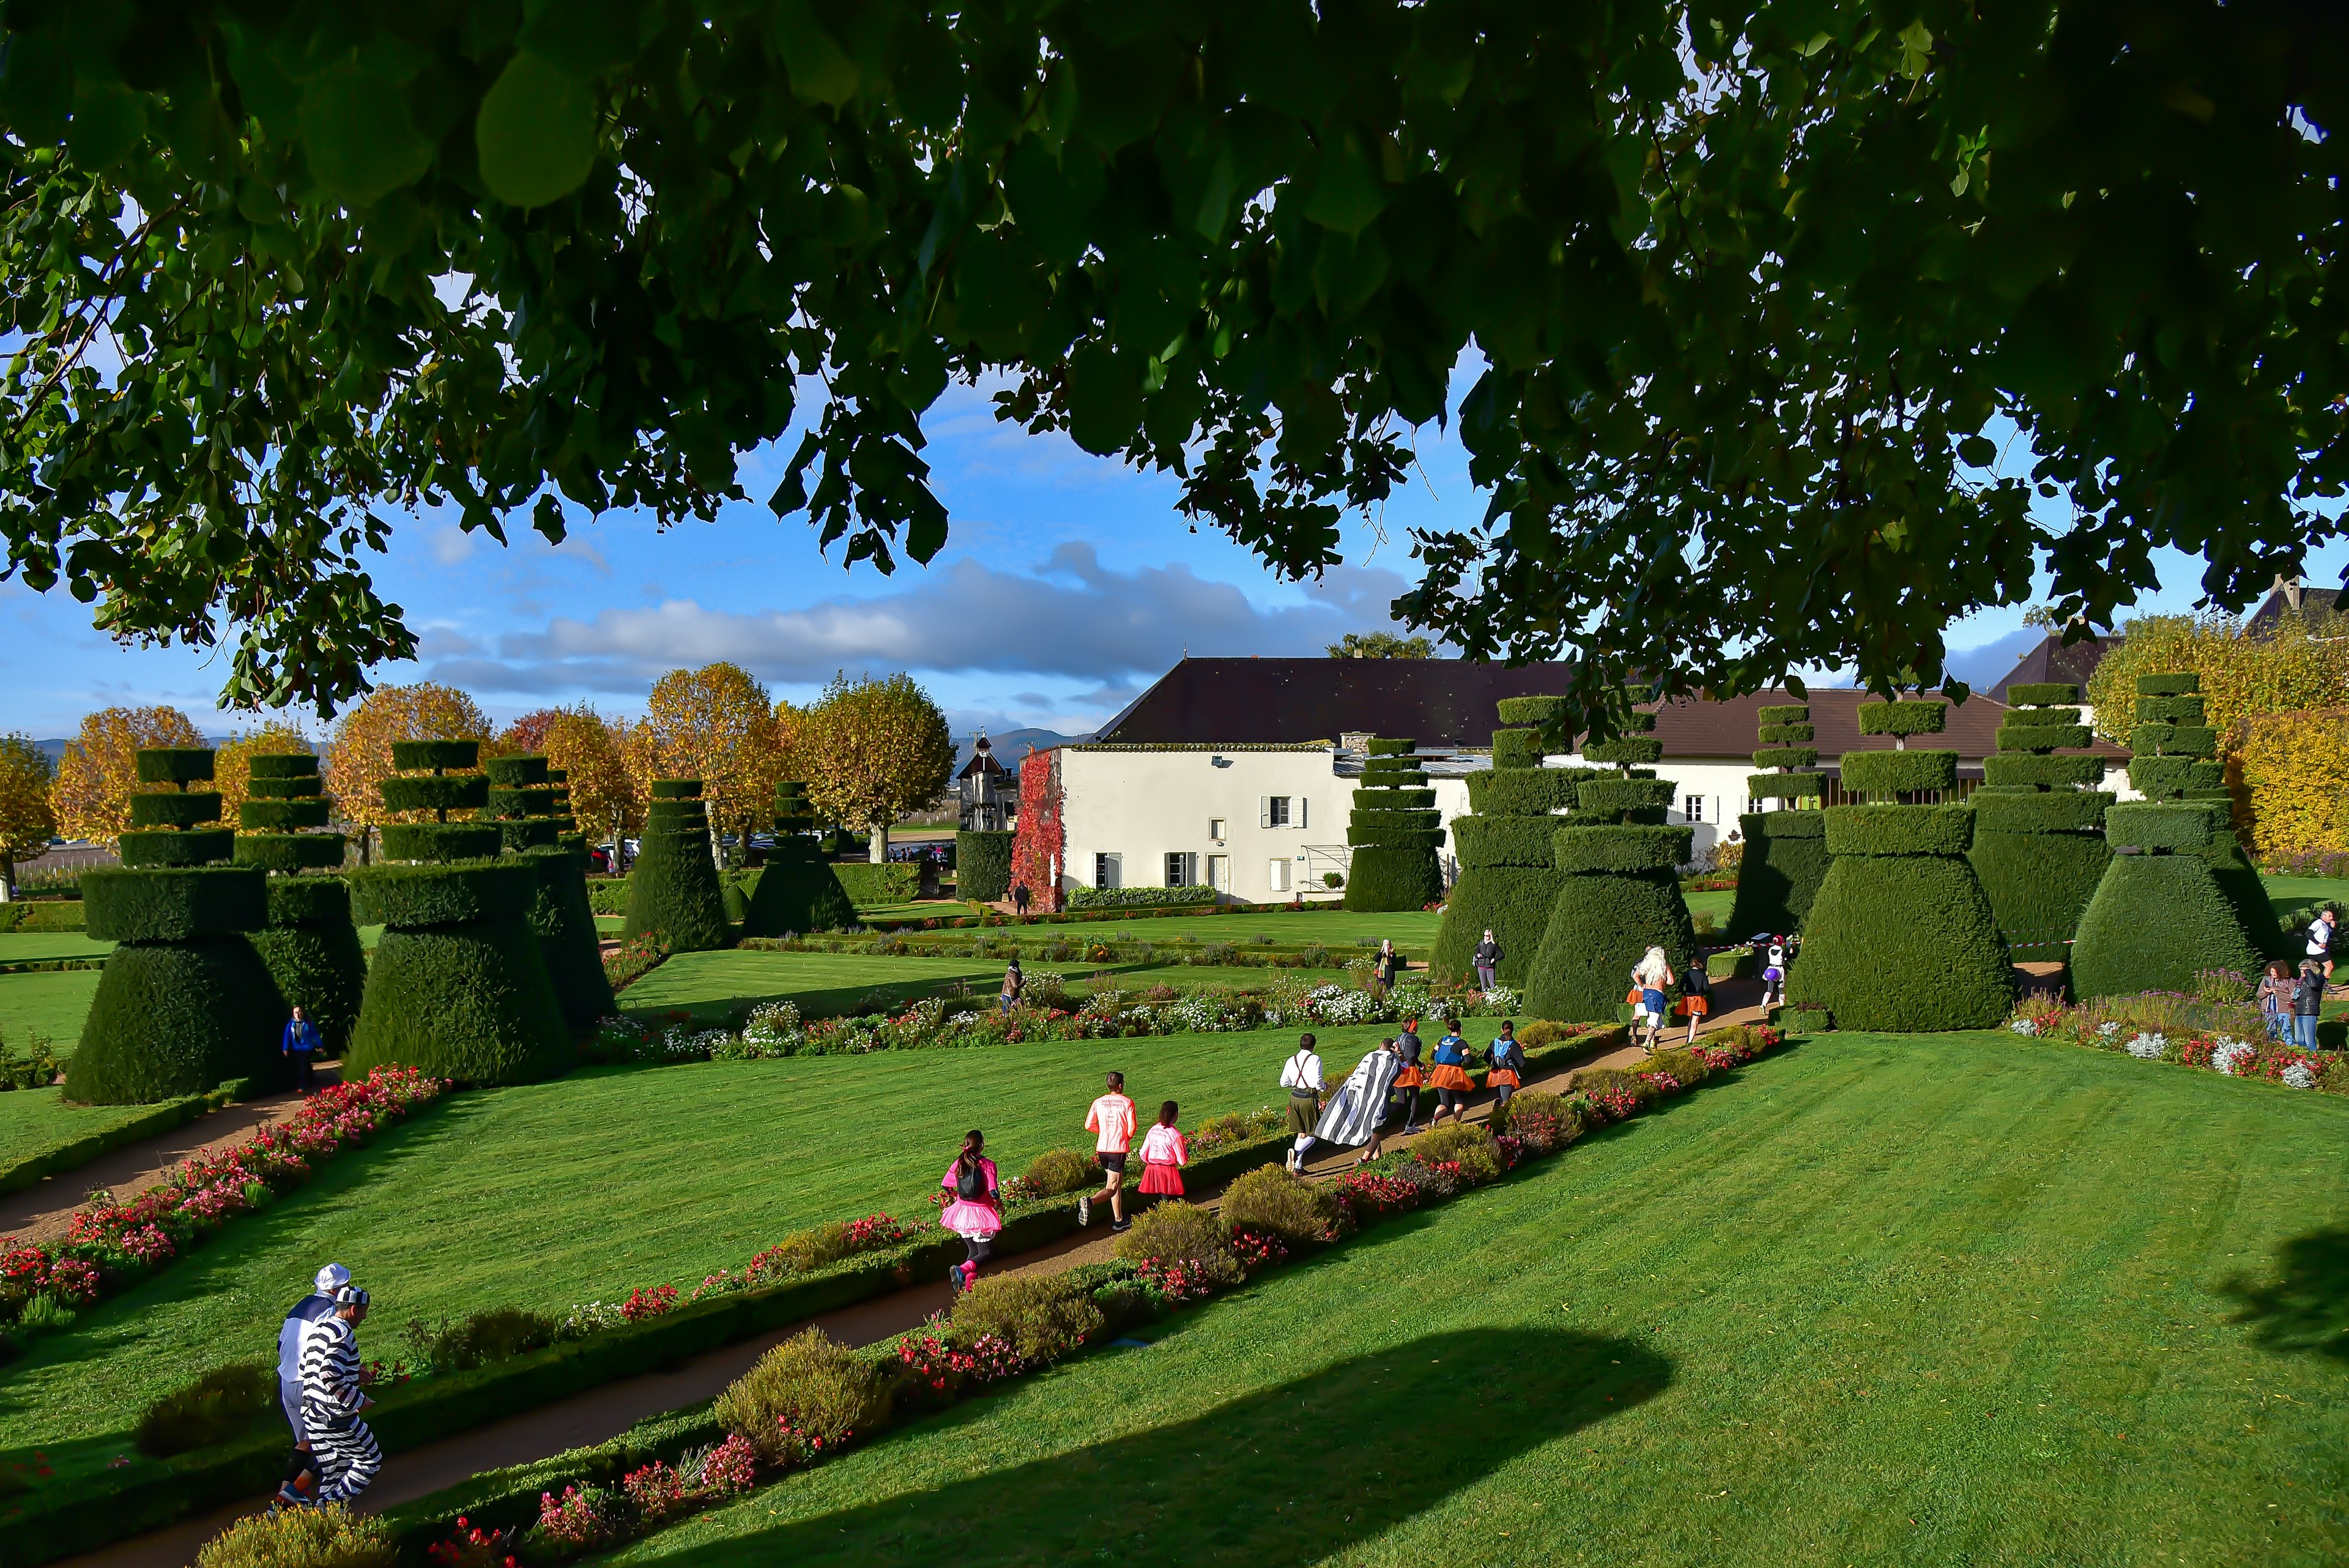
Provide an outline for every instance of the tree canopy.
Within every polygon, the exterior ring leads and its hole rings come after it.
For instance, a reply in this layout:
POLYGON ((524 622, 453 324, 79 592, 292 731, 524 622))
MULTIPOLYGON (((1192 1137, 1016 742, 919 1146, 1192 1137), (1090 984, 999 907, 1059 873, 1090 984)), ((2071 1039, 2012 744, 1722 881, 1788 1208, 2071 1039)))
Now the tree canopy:
POLYGON ((2158 545, 2206 556, 2208 594, 2233 607, 2334 534, 2344 467, 2343 137, 2349 11, 2275 0, 1187 0, 1081 6, 1019 0, 600 0, 532 7, 460 0, 327 7, 229 0, 211 6, 11 6, 0 83, 0 279, 20 342, 0 388, 0 515, 13 571, 41 590, 62 583, 118 635, 233 643, 229 701, 335 705, 416 639, 367 574, 394 507, 446 502, 494 537, 516 516, 560 538, 571 506, 705 518, 743 494, 738 455, 799 431, 772 505, 853 562, 932 558, 948 523, 927 482, 919 418, 954 378, 994 387, 999 416, 1177 476, 1180 511, 1297 577, 1335 564, 1343 514, 1379 506, 1408 472, 1413 427, 1455 421, 1485 504, 1414 537, 1424 576, 1398 609, 1473 658, 1580 656, 1576 707, 1602 708, 1629 670, 1668 690, 1749 691, 1816 661, 1885 684, 1938 677, 1950 618, 2029 596, 2034 565, 2053 564, 2054 608, 2101 625, 2151 580, 2158 545))

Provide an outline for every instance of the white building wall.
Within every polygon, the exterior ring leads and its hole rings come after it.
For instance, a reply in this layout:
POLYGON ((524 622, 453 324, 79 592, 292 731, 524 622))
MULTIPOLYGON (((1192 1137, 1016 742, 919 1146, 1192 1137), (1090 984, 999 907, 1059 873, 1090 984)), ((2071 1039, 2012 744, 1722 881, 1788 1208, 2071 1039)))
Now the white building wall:
MULTIPOLYGON (((1674 759, 1667 757, 1652 768, 1657 778, 1674 782, 1678 794, 1665 818, 1670 825, 1692 826, 1692 864, 1702 864, 1713 848, 1732 835, 1740 833, 1739 816, 1754 808, 1745 789, 1748 776, 1757 772, 1749 756, 1733 759, 1674 759)), ((1549 765, 1604 767, 1611 764, 1586 763, 1578 753, 1546 758, 1549 765)))

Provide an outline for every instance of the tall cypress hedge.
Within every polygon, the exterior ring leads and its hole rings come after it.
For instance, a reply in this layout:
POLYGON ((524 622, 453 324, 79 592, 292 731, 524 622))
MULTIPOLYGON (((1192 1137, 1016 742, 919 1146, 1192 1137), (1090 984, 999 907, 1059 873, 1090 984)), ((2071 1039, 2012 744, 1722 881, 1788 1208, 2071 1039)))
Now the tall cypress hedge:
POLYGON ((1443 898, 1444 889, 1436 853, 1443 837, 1441 819, 1424 767, 1415 754, 1415 742, 1409 739, 1371 738, 1355 794, 1347 835, 1351 850, 1343 906, 1348 910, 1381 912, 1421 909, 1443 898))
POLYGON ((1757 749, 1752 755, 1756 767, 1770 770, 1747 776, 1748 793, 1754 798, 1786 802, 1785 808, 1741 815, 1740 825, 1744 846, 1739 864, 1737 889, 1728 928, 1733 936, 1790 934, 1800 928, 1827 868, 1824 818, 1802 804, 1823 799, 1825 776, 1811 770, 1816 763, 1815 732, 1807 704, 1764 705, 1757 711, 1757 749))
POLYGON ((2198 674, 2162 673, 2138 677, 2131 742, 2130 783, 2147 800, 2111 807, 2106 814, 2106 835, 2114 854, 2081 920, 2072 952, 2072 983, 2076 996, 2088 997, 2191 988, 2196 971, 2224 968, 2252 975, 2264 956, 2282 956, 2283 942, 2271 909, 2231 830, 2216 732, 2207 724, 2198 674))
POLYGON ((1011 879, 1011 851, 1015 834, 1009 830, 971 830, 958 832, 956 838, 956 867, 958 895, 963 898, 992 903, 1008 896, 1011 879))
POLYGON ((1562 811, 1574 805, 1574 787, 1595 774, 1589 769, 1545 769, 1543 732, 1557 723, 1566 705, 1562 697, 1523 697, 1500 700, 1497 711, 1505 727, 1493 732, 1493 768, 1466 776, 1472 811, 1451 824, 1454 850, 1462 868, 1448 897, 1429 966, 1434 978, 1450 982, 1474 978, 1473 954, 1485 929, 1493 930, 1503 953, 1497 978, 1504 986, 1521 987, 1533 967, 1563 876, 1557 870, 1550 838, 1562 811))
POLYGON ((824 839, 811 834, 816 821, 802 782, 779 784, 775 804, 775 841, 751 896, 742 929, 747 936, 774 937, 842 929, 854 923, 854 906, 825 851, 824 839))
POLYGON ((264 876, 258 869, 225 865, 234 850, 233 832, 216 827, 222 810, 217 793, 187 789, 213 776, 213 753, 199 747, 142 750, 136 759, 141 783, 175 784, 175 790, 131 796, 132 828, 118 841, 122 867, 88 872, 81 880, 88 935, 119 944, 104 967, 67 1075, 66 1098, 86 1104, 139 1104, 204 1092, 231 1078, 251 1078, 261 1088, 282 1087, 291 1073, 276 1046, 285 1012, 274 984, 247 935, 266 925, 268 910, 264 876))
POLYGON ((537 938, 564 1021, 574 1033, 585 1031, 616 1010, 615 999, 602 962, 599 937, 585 888, 585 849, 567 812, 569 793, 541 754, 523 754, 491 759, 484 769, 492 784, 487 814, 498 822, 509 852, 532 864, 538 886, 527 920, 537 938))
POLYGON ((1915 1032, 1987 1027, 2003 1020, 2013 1004, 2012 968, 1989 900, 1966 857, 1974 826, 1973 813, 1962 805, 1891 804, 1903 795, 1951 791, 1957 782, 1955 752, 1905 750, 1905 738, 1941 731, 1947 706, 1938 701, 1863 703, 1857 710, 1861 731, 1902 737, 1901 750, 1846 753, 1840 760, 1844 784, 1872 804, 1830 807, 1824 813, 1829 867, 1812 904, 1786 991, 1790 1006, 1826 1010, 1840 1029, 1915 1032))
POLYGON ((1643 766, 1660 760, 1662 745, 1651 735, 1654 715, 1634 711, 1625 716, 1625 734, 1611 742, 1586 742, 1581 753, 1588 761, 1618 764, 1618 773, 1583 779, 1576 786, 1576 810, 1549 833, 1557 888, 1526 982, 1526 1010, 1537 1017, 1562 1022, 1611 1021, 1628 991, 1630 972, 1650 946, 1662 946, 1676 971, 1697 952, 1694 930, 1676 872, 1689 858, 1694 830, 1663 825, 1677 786, 1643 766))
POLYGON ((726 916, 723 891, 712 853, 709 823, 698 780, 655 780, 638 857, 630 869, 624 935, 630 937, 658 931, 677 952, 712 950, 729 946, 732 940, 726 916))
POLYGON ((382 831, 387 861, 349 873, 355 918, 386 927, 371 964, 346 1071, 358 1075, 380 1064, 404 1065, 468 1084, 515 1084, 557 1076, 574 1063, 570 1037, 531 915, 540 892, 539 868, 526 857, 499 855, 506 832, 496 818, 450 823, 449 812, 485 813, 490 804, 491 779, 468 771, 479 765, 477 742, 395 742, 395 766, 430 773, 387 778, 380 787, 384 805, 394 811, 432 811, 434 821, 392 824, 382 831))
POLYGON ((2062 960, 2111 857, 2102 833, 2104 813, 2114 795, 2086 788, 2103 778, 2103 762, 2092 756, 2056 754, 2086 747, 2093 736, 2081 719, 2076 685, 2033 682, 2010 689, 2011 708, 1996 733, 1996 749, 1985 761, 1985 784, 1969 801, 1977 815, 1970 858, 2011 949, 2020 957, 2062 960))

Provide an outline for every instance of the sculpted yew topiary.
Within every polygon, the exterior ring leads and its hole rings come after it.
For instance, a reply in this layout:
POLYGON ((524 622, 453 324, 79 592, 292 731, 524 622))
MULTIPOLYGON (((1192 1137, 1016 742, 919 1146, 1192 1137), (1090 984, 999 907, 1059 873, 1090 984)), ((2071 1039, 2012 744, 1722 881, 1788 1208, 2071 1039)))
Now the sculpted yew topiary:
POLYGON ((1825 775, 1810 771, 1817 757, 1807 704, 1777 704, 1758 709, 1756 766, 1776 770, 1747 776, 1748 794, 1756 800, 1781 800, 1786 808, 1743 814, 1739 822, 1744 847, 1739 862, 1736 897, 1727 929, 1733 937, 1791 933, 1799 929, 1827 868, 1824 820, 1815 807, 1824 794, 1825 775))
POLYGON ((1596 774, 1592 769, 1543 769, 1543 729, 1558 719, 1565 706, 1562 698, 1526 697, 1501 700, 1497 708, 1506 728, 1493 732, 1493 769, 1467 776, 1472 812, 1452 821, 1453 849, 1462 869, 1449 893, 1429 968, 1435 978, 1447 981, 1474 981, 1473 952, 1489 929, 1503 950, 1496 980, 1504 986, 1521 986, 1531 969, 1562 879, 1553 857, 1550 835, 1562 820, 1554 814, 1573 805, 1573 787, 1596 774))
POLYGON ((1444 832, 1425 770, 1415 755, 1415 742, 1408 739, 1371 739, 1351 806, 1346 838, 1351 849, 1343 905, 1348 910, 1372 911, 1418 910, 1444 896, 1437 857, 1444 832))

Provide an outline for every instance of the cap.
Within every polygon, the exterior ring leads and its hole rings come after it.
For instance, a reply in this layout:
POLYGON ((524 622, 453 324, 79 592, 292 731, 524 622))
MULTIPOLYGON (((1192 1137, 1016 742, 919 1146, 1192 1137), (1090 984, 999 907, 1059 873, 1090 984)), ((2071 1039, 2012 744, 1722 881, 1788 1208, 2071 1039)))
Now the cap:
POLYGON ((314 1282, 316 1293, 326 1294, 336 1292, 350 1281, 350 1272, 345 1266, 331 1262, 318 1270, 314 1282))
POLYGON ((365 1306, 370 1304, 370 1296, 367 1291, 355 1285, 346 1284, 336 1290, 334 1299, 337 1307, 353 1305, 365 1306))

